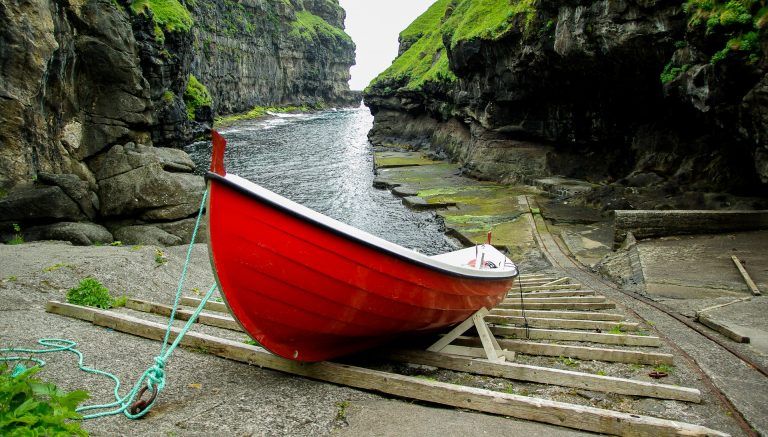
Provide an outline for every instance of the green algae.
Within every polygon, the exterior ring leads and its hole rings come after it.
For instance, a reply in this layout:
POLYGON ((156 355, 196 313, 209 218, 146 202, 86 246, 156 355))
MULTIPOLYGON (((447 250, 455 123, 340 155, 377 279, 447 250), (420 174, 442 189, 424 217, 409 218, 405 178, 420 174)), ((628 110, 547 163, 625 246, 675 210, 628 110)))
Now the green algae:
POLYGON ((439 162, 431 159, 422 153, 406 152, 379 152, 374 154, 374 160, 376 168, 389 168, 413 166, 434 165, 439 162))

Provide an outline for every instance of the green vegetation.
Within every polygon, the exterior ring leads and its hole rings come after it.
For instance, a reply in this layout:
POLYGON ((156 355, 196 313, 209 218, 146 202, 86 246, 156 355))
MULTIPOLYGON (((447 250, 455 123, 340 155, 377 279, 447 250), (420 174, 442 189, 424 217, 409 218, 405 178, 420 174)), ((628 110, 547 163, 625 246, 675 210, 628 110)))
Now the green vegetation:
POLYGON ((768 8, 765 0, 730 0, 726 2, 718 0, 688 0, 683 6, 689 17, 688 25, 690 30, 704 29, 706 35, 727 39, 724 47, 712 55, 711 62, 715 64, 723 60, 731 54, 737 55, 745 59, 750 64, 758 62, 762 53, 759 42, 768 22, 768 8))
MULTIPOLYGON (((191 28, 194 22, 191 15, 184 5, 177 0, 134 0, 130 7, 135 14, 146 14, 149 9, 152 13, 154 22, 158 25, 161 32, 164 31, 176 32, 177 31, 188 32, 191 28)), ((156 27, 155 32, 157 38, 158 27, 156 27)))
POLYGON ((322 105, 311 106, 307 105, 297 106, 287 105, 289 106, 256 106, 249 111, 244 113, 221 117, 217 117, 214 124, 218 127, 229 125, 237 121, 256 119, 269 115, 269 113, 292 113, 309 112, 315 110, 319 110, 324 109, 322 105))
POLYGON ((608 334, 621 335, 625 334, 625 333, 622 329, 622 325, 620 324, 613 326, 609 331, 607 331, 608 334))
POLYGON ((653 367, 654 371, 661 373, 665 373, 669 375, 671 375, 674 369, 674 366, 669 365, 665 364, 659 364, 653 367))
POLYGON ((680 67, 673 67, 671 62, 665 65, 665 67, 663 71, 660 76, 660 79, 663 84, 671 83, 680 74, 686 71, 691 67, 687 64, 680 67))
POLYGON ((162 100, 167 104, 169 104, 173 102, 175 96, 174 93, 169 90, 167 90, 163 93, 162 98, 162 100))
POLYGON ((67 302, 77 305, 94 307, 103 309, 107 309, 118 306, 125 306, 125 296, 115 299, 110 294, 109 290, 102 284, 94 278, 89 277, 81 280, 77 287, 70 289, 67 294, 67 302))
POLYGON ((21 226, 15 223, 11 225, 15 234, 7 243, 9 245, 16 245, 24 243, 24 239, 22 234, 21 233, 21 226))
POLYGON ((290 23, 291 29, 289 35, 307 41, 312 41, 320 39, 335 39, 337 42, 351 44, 352 40, 350 36, 346 34, 343 30, 330 24, 322 18, 304 10, 296 12, 296 20, 290 23))
POLYGON ((89 398, 89 394, 84 391, 76 391, 65 393, 58 389, 54 384, 44 382, 32 377, 42 369, 37 367, 26 370, 15 376, 12 375, 7 365, 3 364, 0 368, 0 435, 9 436, 88 436, 87 432, 81 428, 81 424, 78 420, 82 418, 75 410, 79 404, 89 398))
POLYGON ((58 263, 47 267, 43 269, 43 272, 53 272, 65 267, 70 269, 74 266, 67 264, 62 263, 58 263))
POLYGON ((386 93, 391 92, 393 87, 402 87, 408 90, 420 90, 429 82, 454 82, 457 76, 450 70, 445 44, 449 42, 452 48, 460 42, 477 38, 488 40, 499 39, 517 26, 521 26, 523 31, 528 31, 536 15, 534 0, 439 0, 400 34, 400 39, 406 49, 387 70, 380 74, 371 84, 368 91, 379 88, 386 93))
POLYGON ((116 241, 115 241, 109 244, 109 246, 114 247, 122 247, 123 245, 122 241, 118 241, 120 240, 116 241))
POLYGON ((166 256, 164 252, 160 249, 156 249, 155 252, 155 261, 158 266, 165 264, 168 261, 166 256))
POLYGON ((340 401, 342 402, 337 402, 336 404, 338 408, 336 418, 336 420, 342 421, 346 421, 346 416, 347 408, 349 407, 350 403, 347 401, 340 401))
POLYGON ((211 106, 212 102, 212 98, 210 93, 206 86, 201 83, 194 75, 190 74, 187 86, 184 95, 184 100, 186 105, 188 120, 194 120, 196 110, 201 107, 207 106, 211 106))
POLYGON ((578 367, 579 365, 579 360, 574 359, 569 357, 562 357, 562 356, 558 358, 562 364, 569 367, 578 367))

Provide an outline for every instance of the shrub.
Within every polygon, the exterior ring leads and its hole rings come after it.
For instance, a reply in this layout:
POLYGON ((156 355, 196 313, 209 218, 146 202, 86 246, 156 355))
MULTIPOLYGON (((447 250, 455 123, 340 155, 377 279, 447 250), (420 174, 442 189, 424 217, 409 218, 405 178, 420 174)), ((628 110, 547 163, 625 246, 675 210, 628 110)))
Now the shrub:
POLYGON ((0 435, 9 436, 52 436, 56 435, 77 436, 88 436, 87 432, 81 428, 81 423, 77 420, 82 418, 75 410, 80 403, 89 398, 88 393, 80 390, 67 393, 62 392, 53 384, 41 381, 32 377, 42 369, 36 367, 25 371, 15 376, 11 375, 7 365, 0 365, 0 435))
POLYGON ((110 309, 113 305, 113 299, 108 289, 97 280, 89 277, 81 280, 77 287, 70 289, 67 294, 67 302, 77 305, 95 307, 103 309, 110 309))

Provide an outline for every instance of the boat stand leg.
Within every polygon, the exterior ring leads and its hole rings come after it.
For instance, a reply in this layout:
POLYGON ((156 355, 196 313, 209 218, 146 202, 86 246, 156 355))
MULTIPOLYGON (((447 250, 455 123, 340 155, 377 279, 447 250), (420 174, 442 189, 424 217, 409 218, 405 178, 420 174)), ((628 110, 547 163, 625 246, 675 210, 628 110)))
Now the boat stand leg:
POLYGON ((476 357, 485 358, 493 362, 504 362, 507 358, 514 359, 514 352, 502 350, 497 341, 485 322, 484 317, 490 313, 486 308, 482 308, 456 327, 427 349, 429 351, 446 353, 476 357), (483 347, 482 349, 449 345, 456 339, 474 326, 476 328, 483 347))

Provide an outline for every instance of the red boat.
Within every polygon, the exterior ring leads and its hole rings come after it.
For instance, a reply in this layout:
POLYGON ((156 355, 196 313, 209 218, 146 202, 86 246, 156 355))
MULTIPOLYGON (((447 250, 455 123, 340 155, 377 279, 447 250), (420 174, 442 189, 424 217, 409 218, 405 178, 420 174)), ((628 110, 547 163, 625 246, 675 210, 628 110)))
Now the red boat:
POLYGON ((274 354, 293 360, 311 362, 329 359, 379 345, 403 334, 434 331, 460 323, 482 308, 492 308, 504 298, 517 276, 517 267, 489 244, 431 257, 392 243, 330 218, 278 195, 245 179, 226 173, 223 160, 226 141, 214 131, 211 171, 207 175, 209 194, 207 209, 210 257, 221 293, 232 314, 252 338, 274 354))

